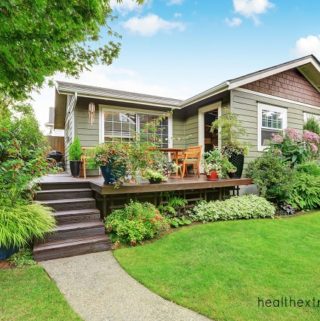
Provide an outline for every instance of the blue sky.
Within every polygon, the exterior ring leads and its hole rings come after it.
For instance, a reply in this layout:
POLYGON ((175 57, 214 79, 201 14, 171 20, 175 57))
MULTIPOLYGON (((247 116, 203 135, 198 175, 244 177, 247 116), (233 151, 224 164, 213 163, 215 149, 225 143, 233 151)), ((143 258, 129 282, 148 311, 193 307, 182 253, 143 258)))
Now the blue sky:
MULTIPOLYGON (((166 0, 149 0, 142 6, 137 6, 133 0, 123 0, 122 5, 117 5, 115 0, 111 0, 117 19, 111 26, 122 35, 122 48, 120 56, 111 67, 105 66, 95 66, 91 72, 86 72, 77 80, 60 74, 56 75, 56 79, 64 80, 119 89, 168 96, 178 98, 188 98, 225 80, 280 63, 312 52, 320 58, 320 36, 319 23, 320 1, 312 0, 166 0)), ((45 121, 47 108, 53 105, 53 90, 45 87, 39 93, 34 95, 34 107, 41 124, 45 121)))

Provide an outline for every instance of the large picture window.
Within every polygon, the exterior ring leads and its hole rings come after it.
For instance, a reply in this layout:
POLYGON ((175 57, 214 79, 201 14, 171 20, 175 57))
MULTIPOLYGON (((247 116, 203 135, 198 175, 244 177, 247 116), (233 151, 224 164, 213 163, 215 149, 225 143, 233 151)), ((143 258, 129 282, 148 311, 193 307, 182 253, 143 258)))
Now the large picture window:
POLYGON ((285 129, 287 128, 287 109, 259 103, 258 108, 258 150, 262 151, 265 148, 269 145, 272 138, 273 134, 281 133, 285 129))
POLYGON ((157 121, 160 115, 149 114, 144 112, 124 111, 111 110, 105 109, 103 112, 103 123, 104 127, 103 132, 103 137, 105 142, 119 140, 123 142, 129 142, 133 139, 138 137, 140 139, 155 142, 160 147, 164 148, 168 147, 169 137, 169 126, 168 118, 164 118, 161 122, 157 121), (151 124, 157 124, 156 128, 151 124))

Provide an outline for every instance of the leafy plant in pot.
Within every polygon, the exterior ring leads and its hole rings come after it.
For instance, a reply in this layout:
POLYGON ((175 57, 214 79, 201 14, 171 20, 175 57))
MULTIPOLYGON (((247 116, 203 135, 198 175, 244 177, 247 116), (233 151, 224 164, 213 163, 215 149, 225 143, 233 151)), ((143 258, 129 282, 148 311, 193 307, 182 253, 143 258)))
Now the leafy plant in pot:
POLYGON ((115 184, 115 187, 117 187, 129 179, 128 170, 128 150, 129 146, 120 142, 111 142, 102 144, 96 147, 94 161, 96 166, 100 166, 101 171, 104 178, 104 184, 115 184))
POLYGON ((144 174, 144 177, 149 180, 150 184, 157 184, 161 183, 161 182, 166 180, 166 178, 163 174, 158 171, 151 169, 147 169, 144 174))
POLYGON ((217 147, 213 150, 205 153, 204 156, 204 168, 207 175, 207 179, 210 180, 216 180, 219 178, 225 178, 229 175, 235 172, 236 170, 235 166, 230 163, 226 156, 222 154, 220 150, 217 147))
POLYGON ((69 151, 69 160, 71 173, 73 177, 79 177, 80 173, 81 157, 83 152, 81 146, 80 141, 78 137, 76 137, 71 145, 70 144, 69 151))
POLYGON ((211 124, 211 132, 218 130, 221 136, 222 146, 223 144, 222 152, 228 159, 236 168, 236 170, 231 176, 235 178, 240 178, 242 175, 245 155, 248 153, 248 145, 240 140, 239 141, 239 137, 243 139, 246 135, 246 131, 241 122, 234 113, 232 113, 229 109, 225 108, 221 116, 211 124))

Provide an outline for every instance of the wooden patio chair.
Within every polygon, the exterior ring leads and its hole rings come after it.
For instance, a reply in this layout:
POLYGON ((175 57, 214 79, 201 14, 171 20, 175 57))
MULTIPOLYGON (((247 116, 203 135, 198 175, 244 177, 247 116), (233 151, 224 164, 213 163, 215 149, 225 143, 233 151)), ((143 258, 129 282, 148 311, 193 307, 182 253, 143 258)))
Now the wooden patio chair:
POLYGON ((192 166, 194 173, 197 172, 198 179, 200 176, 200 166, 201 160, 202 146, 195 146, 193 147, 189 147, 185 150, 182 161, 181 162, 181 176, 182 178, 186 176, 187 172, 187 168, 189 165, 193 165, 192 166))
POLYGON ((94 157, 94 153, 95 147, 82 147, 83 155, 82 153, 81 160, 81 170, 80 177, 82 177, 86 179, 86 175, 88 159, 94 157))

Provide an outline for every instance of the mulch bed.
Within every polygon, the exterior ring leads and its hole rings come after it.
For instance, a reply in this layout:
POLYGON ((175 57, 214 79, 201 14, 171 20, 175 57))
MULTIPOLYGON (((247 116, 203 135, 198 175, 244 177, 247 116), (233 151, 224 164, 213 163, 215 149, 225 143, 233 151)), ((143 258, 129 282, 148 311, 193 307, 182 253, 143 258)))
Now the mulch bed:
POLYGON ((13 268, 13 266, 10 262, 2 260, 0 260, 0 269, 8 269, 13 268))

